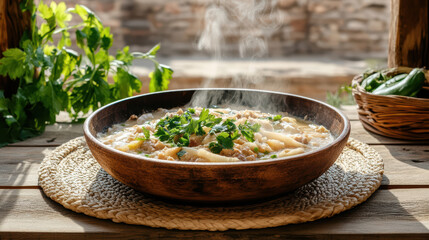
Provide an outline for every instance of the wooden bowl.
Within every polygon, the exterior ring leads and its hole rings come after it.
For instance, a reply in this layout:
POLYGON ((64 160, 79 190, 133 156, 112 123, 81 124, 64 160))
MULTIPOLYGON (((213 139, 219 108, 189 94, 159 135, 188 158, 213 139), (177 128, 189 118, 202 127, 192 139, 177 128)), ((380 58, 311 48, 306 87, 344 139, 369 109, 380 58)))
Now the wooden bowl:
POLYGON ((165 198, 188 202, 211 203, 224 203, 260 200, 282 194, 295 189, 315 179, 325 172, 337 159, 346 143, 350 133, 350 123, 346 116, 335 108, 317 100, 290 94, 255 90, 237 89, 189 89, 159 92, 141 95, 121 100, 105 106, 94 112, 84 123, 84 134, 90 150, 103 169, 116 179, 125 184, 141 192, 165 198), (289 113, 297 117, 306 118, 329 129, 335 138, 333 142, 315 151, 284 158, 246 162, 222 163, 202 163, 159 160, 125 153, 107 146, 96 139, 96 134, 105 130, 114 124, 126 121, 131 114, 139 115, 145 112, 153 111, 159 108, 170 108, 187 105, 191 100, 194 93, 216 95, 216 98, 210 97, 210 104, 231 104, 239 100, 242 105, 251 108, 258 104, 261 111, 275 110, 289 113))

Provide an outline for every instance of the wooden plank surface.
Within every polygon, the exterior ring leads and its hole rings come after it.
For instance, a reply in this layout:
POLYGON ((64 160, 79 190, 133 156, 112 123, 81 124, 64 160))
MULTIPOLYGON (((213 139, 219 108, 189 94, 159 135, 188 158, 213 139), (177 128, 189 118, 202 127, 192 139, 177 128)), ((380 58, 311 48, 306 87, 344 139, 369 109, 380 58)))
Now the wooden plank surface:
POLYGON ((350 121, 355 121, 359 120, 359 117, 357 111, 357 105, 343 105, 345 106, 341 106, 340 111, 341 111, 347 116, 350 121))
POLYGON ((350 137, 354 138, 370 145, 397 145, 420 144, 420 145, 429 143, 429 141, 410 141, 398 139, 389 138, 376 134, 375 134, 364 129, 360 121, 351 121, 351 132, 350 137))
POLYGON ((9 146, 21 147, 32 146, 58 146, 72 139, 83 135, 83 127, 82 129, 83 124, 61 123, 54 123, 56 124, 46 126, 46 130, 42 135, 27 139, 27 140, 11 144, 9 146))
POLYGON ((39 236, 44 233, 55 233, 55 237, 71 233, 76 234, 83 233, 87 236, 104 237, 123 237, 132 238, 143 237, 147 238, 180 239, 188 238, 231 239, 241 238, 254 239, 283 239, 288 235, 311 239, 330 239, 335 238, 331 234, 342 236, 352 235, 359 239, 373 237, 378 239, 382 238, 377 234, 399 234, 418 237, 429 237, 429 189, 412 189, 382 190, 378 191, 366 202, 353 209, 330 218, 309 223, 265 229, 218 232, 168 230, 114 223, 108 220, 101 220, 73 212, 48 199, 38 190, 24 190, 0 190, 0 237, 19 232, 22 237, 39 236))
POLYGON ((401 146, 395 145, 376 145, 372 146, 382 157, 384 161, 384 166, 385 170, 382 183, 383 186, 390 185, 402 186, 417 185, 423 185, 429 187, 429 146, 425 145, 405 145, 401 146))
POLYGON ((0 149, 0 186, 38 186, 38 170, 41 162, 46 154, 54 148, 40 147, 24 147, 20 148, 12 147, 4 147, 0 149))

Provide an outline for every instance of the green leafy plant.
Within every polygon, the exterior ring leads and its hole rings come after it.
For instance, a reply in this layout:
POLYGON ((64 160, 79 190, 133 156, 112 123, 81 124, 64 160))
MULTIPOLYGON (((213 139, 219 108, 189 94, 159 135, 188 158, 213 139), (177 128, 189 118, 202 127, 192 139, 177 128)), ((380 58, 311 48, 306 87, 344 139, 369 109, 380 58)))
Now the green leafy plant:
POLYGON ((115 56, 108 54, 113 42, 113 37, 108 27, 104 27, 99 18, 90 10, 84 6, 78 5, 71 9, 66 9, 66 5, 62 2, 58 4, 54 2, 48 5, 41 2, 37 7, 32 0, 21 1, 21 10, 30 11, 32 16, 31 30, 23 35, 19 48, 7 49, 0 60, 0 75, 6 76, 15 81, 19 81, 18 91, 10 97, 5 97, 4 92, 0 90, 0 146, 40 134, 44 131, 46 124, 55 123, 56 115, 61 111, 67 111, 75 122, 81 120, 81 116, 106 104, 119 99, 131 96, 136 92, 140 92, 142 85, 140 80, 128 70, 134 59, 146 59, 154 63, 155 70, 149 74, 150 80, 149 91, 156 91, 166 90, 172 77, 173 70, 167 66, 160 64, 156 59, 156 53, 160 48, 160 44, 154 47, 146 53, 130 52, 129 47, 125 47, 117 52, 115 56), (72 44, 71 34, 74 34, 79 51, 75 51, 69 48, 72 44), (78 24, 69 25, 72 18, 77 16, 81 20, 78 24), (40 26, 36 22, 36 17, 42 20, 40 26), (110 75, 113 79, 108 82, 110 75))
POLYGON ((351 105, 355 104, 355 101, 352 94, 352 87, 348 85, 344 85, 340 87, 339 88, 336 92, 332 93, 331 92, 327 92, 326 98, 326 102, 331 105, 335 107, 339 107, 342 105, 351 105))

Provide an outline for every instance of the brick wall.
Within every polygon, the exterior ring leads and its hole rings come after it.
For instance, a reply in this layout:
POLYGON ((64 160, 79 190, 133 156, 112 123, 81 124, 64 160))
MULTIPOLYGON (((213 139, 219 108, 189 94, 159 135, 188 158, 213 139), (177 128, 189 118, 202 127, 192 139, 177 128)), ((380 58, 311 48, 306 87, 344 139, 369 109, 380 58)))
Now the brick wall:
MULTIPOLYGON (((264 36, 268 43, 268 57, 281 57, 296 54, 328 54, 341 57, 361 59, 387 56, 388 34, 388 28, 390 17, 390 0, 279 0, 274 2, 276 11, 280 14, 282 23, 268 36, 264 36)), ((161 55, 168 56, 176 55, 189 56, 200 56, 206 54, 196 49, 197 42, 204 26, 204 16, 208 3, 213 1, 195 0, 73 0, 65 0, 70 7, 77 2, 85 5, 94 10, 106 25, 110 25, 115 36, 115 47, 129 45, 135 50, 144 50, 157 43, 162 43, 161 55)), ((227 56, 237 56, 239 38, 236 34, 244 27, 236 23, 228 25, 224 32, 225 43, 221 47, 227 56)))

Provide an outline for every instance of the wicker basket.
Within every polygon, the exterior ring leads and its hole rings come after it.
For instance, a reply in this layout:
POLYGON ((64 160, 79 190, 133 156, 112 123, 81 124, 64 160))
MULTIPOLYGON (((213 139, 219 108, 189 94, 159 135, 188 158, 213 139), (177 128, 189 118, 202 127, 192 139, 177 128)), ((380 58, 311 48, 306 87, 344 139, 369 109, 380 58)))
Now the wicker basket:
MULTIPOLYGON (((355 77, 352 82, 353 90, 353 95, 359 107, 358 112, 360 120, 365 128, 372 132, 389 137, 401 139, 414 140, 429 140, 429 99, 390 95, 376 95, 365 91, 359 84, 364 79, 362 74, 355 77)), ((386 71, 387 75, 395 75, 401 73, 409 73, 413 68, 400 67, 386 71)), ((426 81, 425 85, 427 85, 429 78, 429 72, 425 71, 426 81)))

